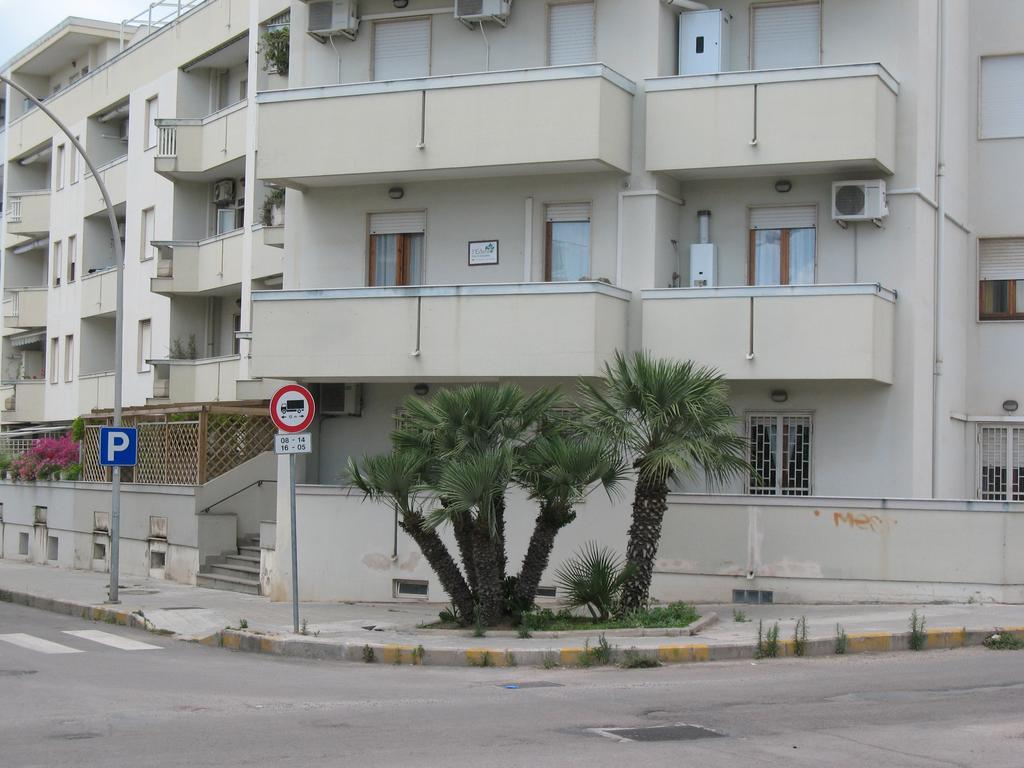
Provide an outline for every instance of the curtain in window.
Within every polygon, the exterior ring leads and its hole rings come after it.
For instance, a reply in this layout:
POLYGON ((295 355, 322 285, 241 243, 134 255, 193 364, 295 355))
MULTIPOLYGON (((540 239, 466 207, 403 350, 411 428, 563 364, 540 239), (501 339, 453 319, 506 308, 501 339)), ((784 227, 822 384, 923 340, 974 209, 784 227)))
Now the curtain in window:
POLYGON ((410 285, 423 285, 422 272, 422 262, 424 242, 424 236, 422 233, 406 235, 406 265, 405 284, 410 285))
POLYGON ((556 221, 550 223, 551 231, 551 281, 576 281, 589 275, 590 231, 590 222, 572 222, 556 221))
POLYGON ((781 230, 757 230, 754 234, 755 261, 754 266, 754 285, 781 285, 781 230))
POLYGON ((378 286, 392 286, 398 284, 398 242, 400 235, 389 234, 385 235, 375 235, 374 284, 378 286))
POLYGON ((795 229, 789 231, 789 284, 814 284, 815 229, 795 229))

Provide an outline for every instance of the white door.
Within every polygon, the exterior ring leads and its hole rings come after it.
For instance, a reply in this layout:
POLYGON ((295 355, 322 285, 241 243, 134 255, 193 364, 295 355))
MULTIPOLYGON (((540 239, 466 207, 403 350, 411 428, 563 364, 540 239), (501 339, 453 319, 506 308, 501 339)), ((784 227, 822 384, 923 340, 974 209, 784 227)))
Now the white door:
POLYGON ((551 67, 593 62, 595 58, 594 31, 594 4, 590 2, 553 5, 549 7, 549 51, 548 62, 551 67))
POLYGON ((430 76, 430 18, 388 22, 378 22, 374 25, 373 54, 373 80, 391 80, 430 76))
POLYGON ((769 69, 812 66, 820 65, 820 4, 815 2, 778 5, 752 6, 752 69, 769 69))

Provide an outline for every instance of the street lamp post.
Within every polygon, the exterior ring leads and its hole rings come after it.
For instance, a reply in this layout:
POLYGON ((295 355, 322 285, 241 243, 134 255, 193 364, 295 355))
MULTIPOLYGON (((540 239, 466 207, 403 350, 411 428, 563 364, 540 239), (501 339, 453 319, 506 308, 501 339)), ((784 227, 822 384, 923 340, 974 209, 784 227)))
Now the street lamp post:
MULTIPOLYGON (((63 132, 82 158, 97 183, 105 205, 114 243, 116 267, 115 358, 113 426, 120 427, 122 423, 123 343, 123 329, 124 255, 118 229, 115 211, 105 183, 82 145, 65 124, 50 111, 40 100, 4 75, 0 74, 0 81, 23 95, 45 114, 63 132)), ((118 584, 119 559, 120 499, 120 467, 115 465, 112 469, 110 579, 108 603, 119 603, 118 584)))

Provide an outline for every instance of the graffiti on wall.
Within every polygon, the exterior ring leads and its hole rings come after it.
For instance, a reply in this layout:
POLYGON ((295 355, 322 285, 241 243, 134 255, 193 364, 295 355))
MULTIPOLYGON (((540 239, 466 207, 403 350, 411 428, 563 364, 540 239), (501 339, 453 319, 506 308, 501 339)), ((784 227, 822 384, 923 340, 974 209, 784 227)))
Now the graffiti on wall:
MULTIPOLYGON (((873 532, 878 534, 887 533, 898 523, 894 519, 866 513, 857 513, 850 511, 834 511, 831 515, 832 522, 836 528, 846 527, 857 530, 873 532)), ((821 517, 821 510, 814 510, 814 517, 821 517)))

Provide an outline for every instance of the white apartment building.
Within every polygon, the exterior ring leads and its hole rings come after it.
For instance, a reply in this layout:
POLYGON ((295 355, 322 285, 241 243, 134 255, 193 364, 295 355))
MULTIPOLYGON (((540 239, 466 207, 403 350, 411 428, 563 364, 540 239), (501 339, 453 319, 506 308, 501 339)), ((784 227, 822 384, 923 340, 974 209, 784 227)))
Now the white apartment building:
MULTIPOLYGON (((280 379, 312 385, 320 410, 300 489, 300 558, 317 564, 300 575, 303 597, 390 599, 410 580, 439 588, 408 542, 392 544, 391 518, 340 487, 346 457, 384 451, 405 397, 468 381, 517 381, 527 388, 598 376, 617 349, 695 360, 723 371, 762 482, 715 489, 690 480, 673 497, 655 582, 656 595, 727 599, 730 589, 774 591, 787 599, 965 597, 1024 600, 1024 573, 1012 553, 1024 543, 1024 334, 1024 193, 1024 6, 1012 0, 568 1, 294 0, 280 3, 206 0, 160 31, 140 30, 127 50, 50 99, 98 147, 111 146, 107 173, 122 189, 126 242, 126 403, 233 400, 264 397, 280 379), (288 75, 266 73, 258 49, 261 32, 287 23, 291 34, 288 75), (255 213, 270 188, 286 189, 283 224, 258 228, 255 213), (105 123, 128 104, 127 154, 118 160, 105 123)), ((17 379, 12 421, 48 422, 102 406, 112 347, 110 305, 91 269, 108 265, 97 208, 54 129, 8 94, 5 187, 5 364, 4 381, 17 379), (72 236, 79 239, 76 286, 68 271, 72 236)), ((61 35, 90 35, 94 49, 115 46, 118 28, 72 19, 8 67, 46 93, 67 78, 61 35)), ((624 547, 627 507, 593 499, 587 530, 567 530, 555 559, 594 535, 624 547)), ((277 598, 288 594, 287 525, 261 527, 263 591, 277 598)), ((287 520, 284 463, 278 473, 277 515, 287 520)))

